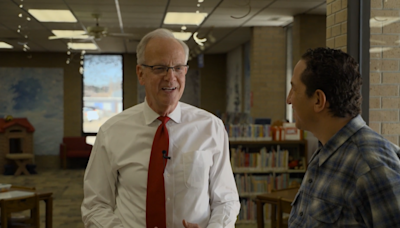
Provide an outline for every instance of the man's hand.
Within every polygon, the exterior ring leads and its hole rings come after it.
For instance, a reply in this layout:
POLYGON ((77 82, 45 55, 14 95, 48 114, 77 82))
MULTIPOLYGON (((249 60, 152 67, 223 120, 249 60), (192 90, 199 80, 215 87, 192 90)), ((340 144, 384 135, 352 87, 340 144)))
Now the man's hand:
POLYGON ((182 223, 185 228, 199 228, 201 227, 197 224, 195 224, 187 222, 186 222, 183 218, 182 223))

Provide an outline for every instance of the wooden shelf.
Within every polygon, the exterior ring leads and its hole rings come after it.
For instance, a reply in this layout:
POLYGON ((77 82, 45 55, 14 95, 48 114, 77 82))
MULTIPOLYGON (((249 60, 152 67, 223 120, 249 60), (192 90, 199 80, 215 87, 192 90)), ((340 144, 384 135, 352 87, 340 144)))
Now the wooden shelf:
POLYGON ((239 193, 239 197, 248 198, 254 198, 258 195, 267 193, 265 192, 246 192, 244 193, 239 193))
POLYGON ((255 220, 238 220, 237 219, 236 224, 257 224, 257 221, 255 220))
POLYGON ((230 144, 233 145, 239 145, 243 144, 246 145, 250 144, 259 145, 276 145, 283 144, 281 145, 302 144, 306 144, 307 141, 305 140, 290 140, 282 141, 264 140, 256 140, 252 139, 254 140, 230 140, 230 144))
POLYGON ((300 170, 281 168, 263 168, 245 167, 241 167, 239 168, 233 168, 233 173, 305 173, 306 170, 300 170))
MULTIPOLYGON (((271 189, 277 189, 289 187, 294 181, 299 182, 304 176, 307 168, 297 169, 288 169, 289 157, 290 156, 303 162, 303 167, 307 167, 307 140, 287 140, 283 141, 263 140, 235 140, 230 142, 231 155, 235 156, 231 161, 233 174, 234 174, 240 197, 244 207, 249 210, 253 210, 254 200, 257 196, 265 193, 271 189), (274 149, 278 152, 278 147, 280 151, 288 151, 276 153, 274 164, 269 160, 263 160, 260 162, 261 157, 264 159, 270 159, 274 158, 269 151, 274 149), (237 167, 237 165, 245 165, 251 164, 253 167, 237 167), (272 164, 280 166, 271 168, 272 164), (260 167, 263 165, 270 165, 266 167, 260 167), (268 153, 268 156, 264 156, 264 153, 268 153), (253 189, 258 192, 252 192, 253 189)), ((257 220, 239 220, 235 223, 243 228, 257 228, 257 220)), ((240 218, 253 218, 243 214, 240 218)), ((268 219, 264 224, 269 224, 268 219)))

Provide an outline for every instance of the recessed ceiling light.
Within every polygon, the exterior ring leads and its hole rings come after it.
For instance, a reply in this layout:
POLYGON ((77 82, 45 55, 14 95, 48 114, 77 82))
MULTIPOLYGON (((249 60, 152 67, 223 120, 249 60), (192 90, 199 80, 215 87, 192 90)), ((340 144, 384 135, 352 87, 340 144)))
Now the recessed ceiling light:
POLYGON ((178 39, 184 41, 186 41, 191 37, 192 33, 190 32, 173 32, 173 34, 177 40, 178 39))
POLYGON ((369 49, 370 53, 380 53, 386 51, 394 49, 390 47, 374 47, 369 49))
POLYGON ((35 9, 29 9, 28 12, 39 21, 42 22, 77 22, 77 20, 71 12, 72 11, 66 10, 53 10, 35 9))
POLYGON ((201 24, 208 14, 206 13, 198 13, 180 12, 168 12, 164 20, 164 24, 170 24, 189 25, 197 25, 201 24))
POLYGON ((5 49, 13 49, 13 46, 9 44, 4 42, 0 42, 0 48, 5 49))
POLYGON ((81 39, 85 39, 90 37, 88 35, 84 35, 85 33, 85 31, 83 30, 52 30, 52 32, 55 36, 51 38, 64 38, 81 39))
POLYGON ((400 19, 400 17, 393 17, 387 16, 389 17, 381 16, 377 16, 370 19, 370 26, 371 28, 378 27, 384 27, 388 25, 399 21, 400 19))
POLYGON ((97 48, 97 46, 95 44, 91 43, 75 43, 69 42, 68 45, 69 48, 76 50, 96 50, 97 48))

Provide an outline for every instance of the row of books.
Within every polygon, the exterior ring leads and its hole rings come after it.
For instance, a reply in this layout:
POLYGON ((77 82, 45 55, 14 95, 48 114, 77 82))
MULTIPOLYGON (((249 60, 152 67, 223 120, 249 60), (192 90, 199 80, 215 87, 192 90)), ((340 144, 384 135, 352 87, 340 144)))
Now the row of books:
POLYGON ((230 140, 232 141, 245 140, 271 140, 270 131, 270 126, 269 124, 265 125, 257 124, 241 124, 237 125, 231 124, 226 124, 225 126, 230 140))
POLYGON ((242 167, 251 168, 249 167, 262 169, 277 168, 283 168, 287 169, 289 160, 289 150, 280 150, 279 144, 276 151, 273 147, 268 153, 266 147, 264 147, 258 152, 249 153, 240 146, 236 148, 231 148, 231 166, 234 168, 240 168, 242 167))
POLYGON ((234 174, 237 187, 239 193, 260 193, 270 192, 271 188, 271 183, 275 182, 273 174, 263 175, 241 174, 234 174))
MULTIPOLYGON (((255 201, 251 199, 240 199, 241 209, 239 213, 238 218, 239 222, 241 220, 247 221, 245 220, 256 220, 257 218, 257 206, 255 201)), ((265 204, 264 207, 264 219, 270 219, 271 215, 271 205, 269 204, 265 204)))
POLYGON ((263 193, 270 192, 272 188, 277 189, 284 189, 294 185, 299 186, 302 180, 301 178, 290 178, 290 175, 287 173, 276 175, 271 174, 265 175, 258 175, 250 174, 244 173, 246 174, 235 174, 234 176, 238 191, 241 196, 244 193, 258 193, 262 194, 263 193))

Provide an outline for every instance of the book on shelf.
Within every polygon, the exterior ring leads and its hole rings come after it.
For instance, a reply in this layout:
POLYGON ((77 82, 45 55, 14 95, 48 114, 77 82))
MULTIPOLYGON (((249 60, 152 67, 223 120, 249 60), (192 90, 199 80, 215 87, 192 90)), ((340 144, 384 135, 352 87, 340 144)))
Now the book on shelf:
POLYGON ((260 194, 271 191, 270 187, 273 182, 273 178, 274 179, 272 174, 263 175, 241 174, 234 174, 235 180, 239 194, 246 193, 258 193, 260 194))
POLYGON ((273 146, 268 153, 266 147, 262 147, 260 151, 251 153, 243 149, 243 147, 239 146, 236 148, 231 148, 231 165, 233 169, 238 168, 253 168, 257 170, 272 170, 275 168, 288 169, 289 159, 289 150, 281 150, 278 144, 276 151, 273 146))
POLYGON ((237 125, 233 124, 230 124, 225 126, 230 140, 233 141, 239 141, 244 140, 242 141, 256 140, 260 141, 261 140, 271 140, 270 133, 270 125, 252 124, 241 124, 237 125))

